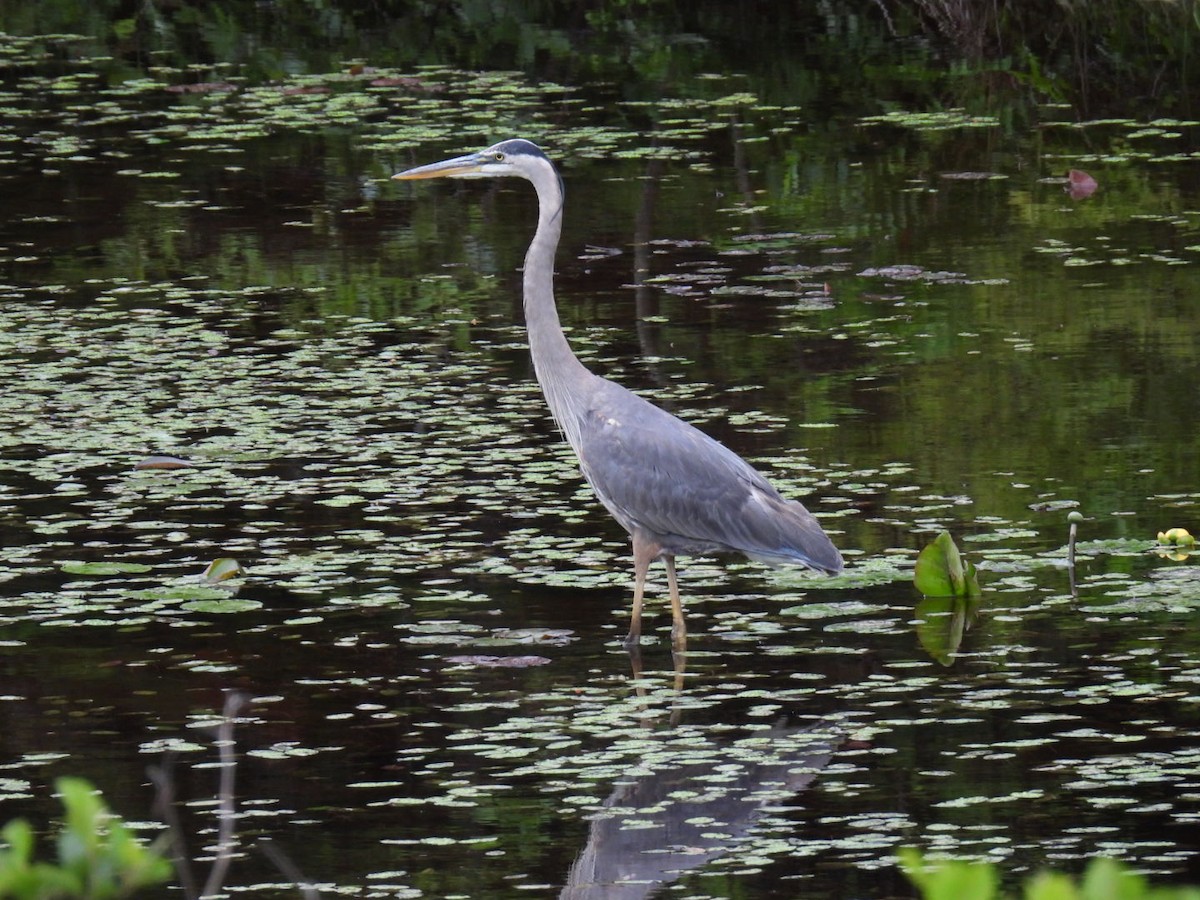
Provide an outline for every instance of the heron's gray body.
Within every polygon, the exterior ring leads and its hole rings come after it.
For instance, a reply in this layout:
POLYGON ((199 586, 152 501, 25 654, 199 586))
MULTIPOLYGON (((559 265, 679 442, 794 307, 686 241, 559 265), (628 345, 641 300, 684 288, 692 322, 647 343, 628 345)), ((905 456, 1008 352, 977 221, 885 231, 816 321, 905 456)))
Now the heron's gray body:
POLYGON ((812 535, 821 531, 815 519, 800 503, 785 499, 765 478, 735 453, 702 432, 615 383, 596 376, 587 408, 582 411, 577 452, 583 474, 605 507, 631 535, 640 529, 660 544, 664 553, 691 555, 719 552, 740 552, 753 559, 771 564, 801 564, 826 571, 840 569, 841 561, 832 544, 813 546, 812 535))
POLYGON ((533 183, 539 202, 538 224, 526 256, 523 279, 526 321, 536 376, 555 420, 579 458, 582 473, 602 503, 632 537, 635 566, 635 600, 629 642, 636 643, 640 633, 640 614, 646 569, 656 557, 666 561, 674 618, 673 637, 680 647, 685 633, 674 568, 674 556, 729 551, 772 564, 792 563, 831 573, 842 570, 842 557, 813 516, 798 502, 786 499, 750 465, 719 442, 625 388, 589 371, 574 355, 561 328, 553 293, 553 262, 562 227, 563 185, 552 163, 536 145, 520 139, 501 142, 481 152, 402 172, 396 178, 521 176, 533 183))

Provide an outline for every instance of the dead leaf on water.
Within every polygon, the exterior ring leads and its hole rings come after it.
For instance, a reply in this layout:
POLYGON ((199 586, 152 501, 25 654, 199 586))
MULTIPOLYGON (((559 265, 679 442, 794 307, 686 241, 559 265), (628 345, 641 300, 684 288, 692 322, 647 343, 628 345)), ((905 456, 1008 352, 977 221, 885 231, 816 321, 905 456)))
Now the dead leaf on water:
POLYGON ((165 86, 167 91, 175 93, 206 93, 229 92, 237 90, 237 86, 228 82, 202 82, 186 84, 176 84, 165 86))
POLYGON ((169 470, 193 467, 192 463, 182 458, 165 455, 152 455, 144 458, 134 466, 134 470, 169 470))

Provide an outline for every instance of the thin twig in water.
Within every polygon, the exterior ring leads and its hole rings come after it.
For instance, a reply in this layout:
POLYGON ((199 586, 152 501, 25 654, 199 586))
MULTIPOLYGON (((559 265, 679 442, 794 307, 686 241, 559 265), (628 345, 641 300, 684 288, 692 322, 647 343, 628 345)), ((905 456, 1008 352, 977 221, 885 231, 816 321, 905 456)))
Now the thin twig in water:
POLYGON ((276 847, 274 841, 269 838, 261 838, 258 843, 259 847, 267 857, 279 870, 286 877, 293 881, 307 900, 320 900, 320 895, 312 883, 283 851, 276 847))
POLYGON ((217 853, 200 898, 212 896, 220 890, 232 860, 235 843, 235 823, 234 790, 236 771, 236 751, 234 739, 234 720, 246 701, 245 695, 235 691, 226 691, 222 722, 218 727, 216 743, 219 752, 221 768, 218 793, 218 832, 217 853))
MULTIPOLYGON (((219 751, 221 773, 219 782, 217 815, 219 824, 215 858, 202 891, 198 895, 191 860, 187 852, 183 829, 175 805, 172 767, 174 754, 165 754, 162 767, 149 767, 148 773, 156 789, 155 808, 167 826, 166 841, 172 849, 172 859, 186 900, 202 900, 220 893, 231 863, 236 845, 235 781, 237 762, 234 736, 235 720, 247 701, 243 694, 227 690, 222 716, 214 742, 219 751)), ((320 894, 291 859, 267 837, 257 842, 264 854, 284 876, 292 880, 307 900, 320 900, 320 894)))
POLYGON ((173 771, 175 756, 174 752, 166 752, 163 757, 162 765, 148 767, 147 773, 155 787, 155 810, 167 827, 166 837, 171 853, 172 863, 178 876, 185 900, 196 900, 197 896, 196 880, 188 853, 181 823, 175 807, 173 771))

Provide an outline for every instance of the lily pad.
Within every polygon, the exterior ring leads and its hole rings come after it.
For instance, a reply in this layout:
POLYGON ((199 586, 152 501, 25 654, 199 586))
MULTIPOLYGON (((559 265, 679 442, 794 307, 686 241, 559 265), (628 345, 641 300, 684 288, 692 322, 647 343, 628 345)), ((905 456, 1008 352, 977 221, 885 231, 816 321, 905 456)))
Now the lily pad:
POLYGON ((152 566, 144 564, 113 561, 69 561, 63 563, 60 567, 63 572, 74 575, 90 575, 99 576, 125 574, 138 574, 152 571, 152 566))
POLYGON ((248 599, 226 597, 221 599, 201 600, 191 600, 182 604, 183 609, 196 612, 224 614, 245 612, 261 608, 263 604, 259 601, 248 599))
POLYGON ((545 665, 551 662, 549 658, 538 656, 497 656, 477 655, 445 656, 446 662, 456 665, 487 668, 524 668, 545 665))

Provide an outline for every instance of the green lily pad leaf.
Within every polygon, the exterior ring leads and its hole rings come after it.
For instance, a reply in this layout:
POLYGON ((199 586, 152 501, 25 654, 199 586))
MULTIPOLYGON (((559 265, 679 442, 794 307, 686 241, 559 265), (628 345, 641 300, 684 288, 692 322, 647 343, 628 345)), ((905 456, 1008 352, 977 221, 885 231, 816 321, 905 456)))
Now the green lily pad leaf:
POLYGON ((574 638, 574 634, 571 630, 565 629, 533 628, 503 628, 495 630, 493 636, 498 642, 513 643, 548 644, 559 646, 566 645, 574 638))
POLYGON ((235 598, 225 598, 210 600, 194 600, 182 604, 182 608, 191 611, 209 613, 237 613, 257 609, 262 606, 261 601, 235 598))
POLYGON ((75 575, 100 575, 137 574, 151 571, 152 567, 144 564, 100 561, 93 562, 79 561, 69 561, 62 564, 60 568, 64 573, 75 575))
POLYGON ((476 655, 446 656, 446 662, 457 665, 491 668, 522 668, 550 664, 550 659, 540 656, 496 656, 476 655))
POLYGON ((1121 538, 1098 539, 1087 541, 1081 541, 1076 544, 1077 552, 1082 555, 1096 556, 1102 554, 1117 556, 1139 556, 1152 551, 1159 546, 1156 541, 1143 539, 1125 537, 1121 538))
POLYGON ((137 600, 166 602, 201 601, 226 599, 230 596, 227 588, 219 588, 205 585, 181 583, 172 583, 151 588, 129 592, 130 597, 137 600))
POLYGON ((921 551, 916 564, 914 575, 914 584, 923 595, 936 597, 957 596, 975 597, 980 595, 975 566, 970 563, 964 564, 958 549, 948 532, 942 532, 935 540, 921 551))
POLYGON ((213 560, 206 569, 203 576, 205 583, 214 584, 244 574, 244 570, 235 559, 225 557, 213 560))

